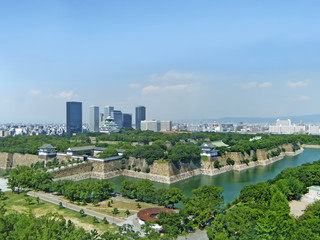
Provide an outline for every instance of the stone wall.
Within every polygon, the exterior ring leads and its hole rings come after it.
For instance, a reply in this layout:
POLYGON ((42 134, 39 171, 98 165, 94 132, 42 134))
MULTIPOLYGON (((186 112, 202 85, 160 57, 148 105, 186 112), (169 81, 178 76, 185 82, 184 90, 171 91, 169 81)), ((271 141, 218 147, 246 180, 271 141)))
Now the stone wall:
POLYGON ((12 168, 14 168, 18 166, 18 165, 29 166, 33 163, 34 164, 38 162, 42 162, 46 160, 43 159, 38 157, 38 155, 26 154, 14 153, 13 155, 13 159, 12 168))
POLYGON ((5 153, 1 152, 0 155, 0 169, 7 170, 17 167, 18 165, 22 166, 29 166, 33 163, 40 162, 44 161, 44 159, 38 157, 38 155, 25 154, 15 153, 5 153))
POLYGON ((11 168, 12 162, 12 155, 14 154, 9 153, 5 153, 1 152, 0 155, 0 169, 5 170, 7 170, 11 168))
POLYGON ((71 176, 82 174, 86 173, 88 176, 91 175, 91 171, 92 163, 88 162, 90 163, 79 164, 79 165, 67 168, 65 168, 52 172, 55 174, 55 178, 57 179, 64 178, 71 176))

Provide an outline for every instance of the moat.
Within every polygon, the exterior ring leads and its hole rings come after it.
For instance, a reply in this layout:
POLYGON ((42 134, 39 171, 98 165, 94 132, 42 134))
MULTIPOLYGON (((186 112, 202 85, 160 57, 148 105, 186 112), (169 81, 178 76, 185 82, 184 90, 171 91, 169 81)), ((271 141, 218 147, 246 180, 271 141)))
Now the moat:
MULTIPOLYGON (((300 154, 293 157, 283 157, 285 158, 266 166, 259 166, 240 171, 232 171, 213 176, 208 176, 200 175, 168 185, 163 183, 154 182, 154 186, 157 188, 170 188, 175 187, 180 188, 185 195, 192 196, 191 191, 196 188, 207 185, 214 185, 222 187, 224 190, 223 194, 225 203, 233 201, 238 195, 243 186, 252 184, 263 181, 266 181, 273 178, 283 170, 283 169, 291 167, 296 167, 305 163, 310 163, 320 159, 320 149, 305 148, 305 150, 300 154)), ((109 180, 115 183, 117 193, 120 189, 121 182, 126 179, 139 180, 137 179, 124 176, 118 176, 109 180)))

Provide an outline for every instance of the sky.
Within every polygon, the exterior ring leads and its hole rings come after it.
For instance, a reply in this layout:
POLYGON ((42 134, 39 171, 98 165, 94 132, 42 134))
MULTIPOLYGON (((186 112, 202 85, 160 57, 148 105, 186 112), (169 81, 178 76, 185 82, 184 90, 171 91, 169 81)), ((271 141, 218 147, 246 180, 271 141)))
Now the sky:
POLYGON ((66 101, 81 101, 83 105, 83 121, 88 122, 90 105, 100 106, 100 113, 107 104, 122 112, 134 114, 135 106, 146 106, 148 119, 170 120, 189 119, 215 119, 223 117, 274 117, 296 115, 319 114, 320 90, 320 17, 319 12, 320 4, 319 0, 298 1, 274 0, 262 1, 252 0, 200 1, 176 0, 146 1, 99 0, 89 1, 76 0, 20 1, 0 1, 0 123, 19 122, 30 123, 64 123, 66 118, 66 101))

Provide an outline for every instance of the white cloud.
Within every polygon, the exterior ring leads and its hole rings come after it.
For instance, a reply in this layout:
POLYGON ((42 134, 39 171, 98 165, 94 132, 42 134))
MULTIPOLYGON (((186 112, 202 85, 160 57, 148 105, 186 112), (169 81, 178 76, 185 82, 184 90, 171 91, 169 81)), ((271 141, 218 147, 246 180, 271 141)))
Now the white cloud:
POLYGON ((67 91, 69 92, 60 92, 59 94, 55 95, 55 98, 60 99, 69 100, 73 99, 77 99, 80 97, 72 91, 67 91))
POLYGON ((287 83, 287 87, 291 88, 295 88, 304 87, 308 85, 308 82, 304 81, 299 81, 295 82, 289 81, 287 83))
POLYGON ((249 83, 235 84, 239 86, 239 85, 243 88, 250 89, 248 88, 253 88, 257 86, 257 83, 255 82, 247 82, 249 83))
POLYGON ((239 84, 235 84, 235 86, 239 86, 246 89, 254 88, 258 87, 263 88, 267 88, 272 86, 272 83, 270 82, 256 83, 258 82, 253 81, 251 82, 250 82, 239 84))
POLYGON ((259 84, 259 87, 263 88, 267 88, 272 86, 272 83, 270 82, 266 82, 259 84))
POLYGON ((298 100, 301 101, 306 101, 310 99, 309 96, 301 95, 299 97, 298 95, 298 100))
POLYGON ((129 84, 129 87, 132 88, 137 89, 141 87, 140 84, 136 83, 129 84))
POLYGON ((175 85, 159 86, 151 85, 143 88, 142 91, 143 94, 147 94, 157 92, 175 92, 188 91, 193 89, 194 85, 195 84, 179 84, 175 85))
POLYGON ((34 95, 32 96, 36 95, 39 95, 40 93, 40 91, 32 89, 31 88, 28 92, 28 95, 34 95))
POLYGON ((192 73, 174 72, 176 71, 168 71, 162 75, 156 74, 152 74, 149 76, 149 80, 153 82, 174 81, 183 81, 195 79, 197 76, 192 73))
POLYGON ((143 94, 147 94, 153 92, 159 91, 161 88, 158 86, 151 85, 143 88, 142 87, 142 92, 143 94))

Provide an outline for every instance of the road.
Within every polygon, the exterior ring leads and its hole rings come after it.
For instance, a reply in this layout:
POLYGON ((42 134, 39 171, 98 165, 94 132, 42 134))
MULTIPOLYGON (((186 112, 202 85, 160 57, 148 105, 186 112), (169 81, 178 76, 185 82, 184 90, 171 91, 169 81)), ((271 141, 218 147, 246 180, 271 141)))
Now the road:
POLYGON ((28 196, 35 197, 35 198, 39 197, 39 199, 49 202, 56 205, 59 205, 61 201, 63 207, 79 212, 82 208, 86 214, 90 216, 95 217, 102 220, 102 219, 106 218, 110 223, 113 223, 121 227, 126 220, 111 216, 89 209, 85 206, 79 206, 66 201, 61 199, 60 197, 52 194, 47 193, 43 193, 31 191, 28 191, 27 194, 28 196))

